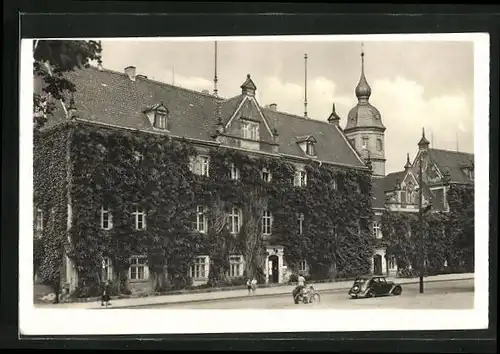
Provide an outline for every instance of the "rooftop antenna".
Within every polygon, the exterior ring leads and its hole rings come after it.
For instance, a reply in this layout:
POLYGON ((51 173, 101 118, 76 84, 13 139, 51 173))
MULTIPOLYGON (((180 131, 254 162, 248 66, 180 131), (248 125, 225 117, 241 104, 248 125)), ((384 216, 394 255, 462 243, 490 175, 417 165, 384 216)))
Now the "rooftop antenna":
POLYGON ((217 41, 215 41, 214 44, 214 57, 215 55, 214 62, 214 88, 213 92, 215 96, 218 96, 218 90, 217 85, 218 81, 217 70, 217 41))
POLYGON ((305 83, 304 104, 304 117, 307 118, 307 61, 308 57, 307 53, 305 54, 304 54, 305 72, 305 83))

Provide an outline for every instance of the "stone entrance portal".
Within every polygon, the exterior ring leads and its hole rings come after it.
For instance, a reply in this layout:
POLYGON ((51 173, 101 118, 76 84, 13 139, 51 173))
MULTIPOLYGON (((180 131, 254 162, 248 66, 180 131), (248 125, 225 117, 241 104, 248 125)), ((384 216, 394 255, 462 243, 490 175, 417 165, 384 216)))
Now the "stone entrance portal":
POLYGON ((284 263, 283 259, 284 251, 284 247, 277 245, 275 246, 266 246, 267 255, 265 265, 265 273, 266 283, 279 283, 283 282, 283 267, 284 263))

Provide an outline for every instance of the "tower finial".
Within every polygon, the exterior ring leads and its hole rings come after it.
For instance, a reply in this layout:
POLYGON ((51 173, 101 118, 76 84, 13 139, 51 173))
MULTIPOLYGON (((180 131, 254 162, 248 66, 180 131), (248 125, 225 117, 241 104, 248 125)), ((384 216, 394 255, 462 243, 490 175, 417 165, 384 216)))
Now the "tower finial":
POLYGON ((411 169, 411 164, 409 156, 409 153, 407 153, 407 157, 406 164, 404 166, 405 171, 409 169, 410 167, 411 169))
POLYGON ((425 128, 422 128, 422 136, 418 144, 419 147, 424 149, 428 147, 429 145, 429 141, 426 139, 425 134, 425 128))
POLYGON ((371 94, 371 88, 368 83, 365 76, 364 63, 364 58, 365 54, 364 49, 364 43, 361 43, 361 74, 359 82, 355 90, 355 93, 358 99, 358 101, 368 101, 369 98, 371 94))
POLYGON ((218 90, 217 85, 218 81, 217 70, 217 41, 215 41, 214 46, 214 90, 213 92, 215 96, 218 96, 218 90))
POLYGON ((305 74, 304 99, 304 116, 305 118, 309 117, 307 115, 307 61, 308 57, 307 52, 305 55, 304 53, 305 69, 305 74))

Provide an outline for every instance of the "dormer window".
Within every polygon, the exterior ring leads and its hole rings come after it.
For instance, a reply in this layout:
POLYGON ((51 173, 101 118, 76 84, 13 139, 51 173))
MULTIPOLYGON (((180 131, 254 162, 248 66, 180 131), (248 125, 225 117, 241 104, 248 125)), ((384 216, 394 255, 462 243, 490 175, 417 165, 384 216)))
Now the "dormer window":
POLYGON ((463 168, 462 170, 470 180, 474 180, 474 169, 470 167, 466 167, 468 168, 463 168))
POLYGON ((155 128, 162 129, 167 129, 167 117, 165 112, 161 112, 157 111, 154 116, 154 124, 155 128))
POLYGON ((168 117, 169 112, 166 106, 162 103, 159 104, 155 104, 144 111, 151 123, 155 129, 165 130, 169 130, 168 117))
POLYGON ((313 136, 309 135, 305 136, 297 137, 296 140, 297 143, 307 156, 316 156, 315 146, 316 140, 313 136))
POLYGON ((369 138, 367 137, 363 137, 362 140, 362 148, 366 149, 368 148, 368 144, 369 138))
POLYGON ((306 142, 306 154, 310 156, 315 156, 315 152, 314 145, 312 142, 306 142))

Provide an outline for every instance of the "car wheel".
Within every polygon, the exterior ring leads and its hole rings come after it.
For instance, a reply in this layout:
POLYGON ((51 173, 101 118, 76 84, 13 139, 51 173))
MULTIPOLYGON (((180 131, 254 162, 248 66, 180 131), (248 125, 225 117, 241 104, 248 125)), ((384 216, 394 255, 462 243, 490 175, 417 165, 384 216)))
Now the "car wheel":
POLYGON ((402 288, 398 286, 394 288, 392 293, 394 294, 392 295, 397 295, 395 296, 401 295, 402 291, 402 288))

